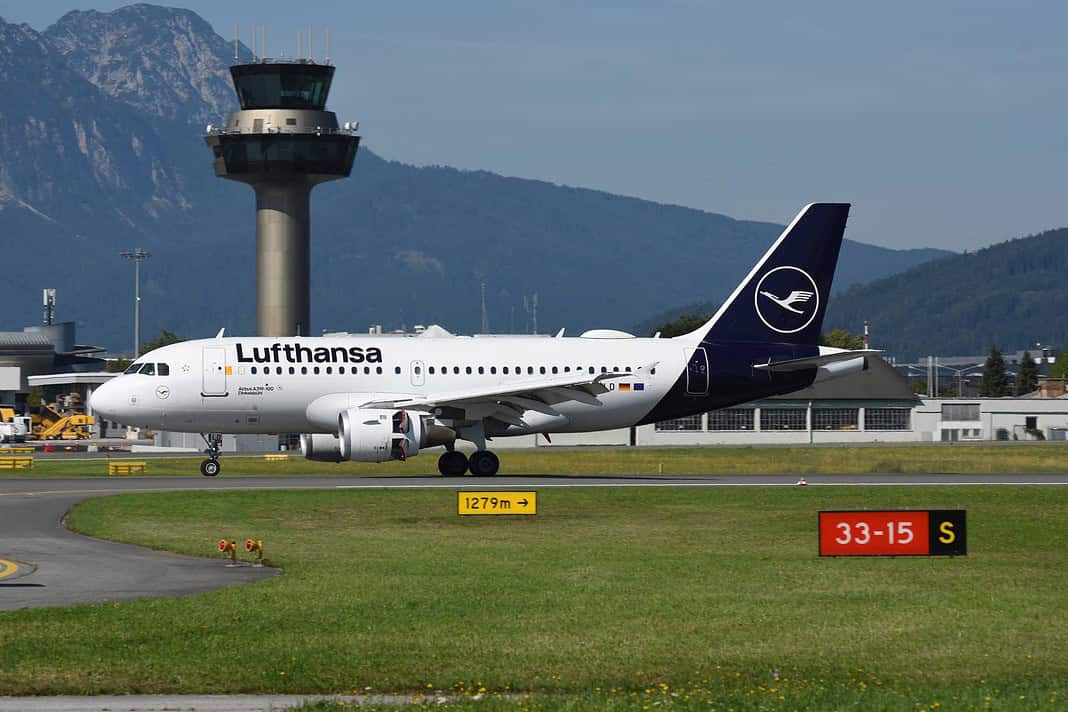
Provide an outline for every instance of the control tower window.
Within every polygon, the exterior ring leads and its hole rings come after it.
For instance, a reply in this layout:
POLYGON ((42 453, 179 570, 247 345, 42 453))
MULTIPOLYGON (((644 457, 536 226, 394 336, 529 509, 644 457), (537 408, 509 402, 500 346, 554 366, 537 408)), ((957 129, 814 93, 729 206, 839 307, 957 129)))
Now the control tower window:
POLYGON ((285 108, 315 110, 324 110, 332 79, 333 68, 323 65, 295 64, 270 64, 238 65, 230 68, 242 109, 280 109, 285 108))

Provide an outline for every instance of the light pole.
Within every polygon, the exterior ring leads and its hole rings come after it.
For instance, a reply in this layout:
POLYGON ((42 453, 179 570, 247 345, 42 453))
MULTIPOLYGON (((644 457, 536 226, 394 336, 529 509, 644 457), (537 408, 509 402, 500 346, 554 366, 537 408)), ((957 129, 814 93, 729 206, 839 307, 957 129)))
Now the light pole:
POLYGON ((140 265, 143 260, 152 257, 150 253, 139 248, 129 251, 119 252, 122 257, 134 261, 135 265, 135 299, 134 322, 134 359, 138 358, 140 353, 140 303, 141 299, 140 292, 140 265))

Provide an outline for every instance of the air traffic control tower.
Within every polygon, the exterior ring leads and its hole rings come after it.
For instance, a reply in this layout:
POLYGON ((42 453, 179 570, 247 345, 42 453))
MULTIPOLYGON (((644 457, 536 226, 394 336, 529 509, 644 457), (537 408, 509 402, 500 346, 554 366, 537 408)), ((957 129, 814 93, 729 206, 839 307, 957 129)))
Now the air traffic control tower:
POLYGON ((308 335, 310 331, 310 192, 317 184, 349 177, 359 142, 355 125, 339 127, 335 113, 324 110, 335 67, 306 60, 263 60, 249 64, 234 65, 229 68, 242 110, 229 114, 224 127, 208 126, 205 141, 213 150, 215 175, 252 185, 256 193, 257 249, 257 329, 260 336, 308 335))

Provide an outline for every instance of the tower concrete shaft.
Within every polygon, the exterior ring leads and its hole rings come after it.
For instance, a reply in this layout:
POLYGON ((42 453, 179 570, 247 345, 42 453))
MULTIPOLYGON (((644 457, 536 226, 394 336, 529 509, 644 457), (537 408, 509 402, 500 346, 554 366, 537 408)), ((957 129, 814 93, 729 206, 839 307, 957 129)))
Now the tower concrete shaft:
POLYGON ((257 257, 257 329, 260 336, 310 335, 310 193, 316 184, 349 177, 359 142, 355 126, 339 127, 335 113, 324 110, 335 68, 306 60, 284 61, 263 60, 253 64, 231 66, 231 73, 242 110, 229 114, 224 127, 209 127, 205 139, 213 151, 215 175, 251 185, 256 193, 257 257))
POLYGON ((310 323, 310 186, 290 183, 265 182, 256 184, 257 258, 257 330, 259 335, 268 336, 307 335, 310 323))

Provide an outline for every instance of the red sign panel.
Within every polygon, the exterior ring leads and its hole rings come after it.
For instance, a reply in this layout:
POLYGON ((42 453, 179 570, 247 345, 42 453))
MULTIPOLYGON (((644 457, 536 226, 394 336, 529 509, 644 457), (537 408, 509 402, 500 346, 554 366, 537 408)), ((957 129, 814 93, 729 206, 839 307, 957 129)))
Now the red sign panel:
POLYGON ((819 555, 824 556, 897 556, 966 555, 966 527, 965 512, 961 510, 905 510, 898 511, 819 511, 819 555))

